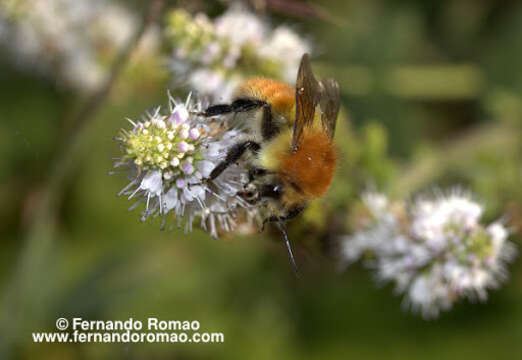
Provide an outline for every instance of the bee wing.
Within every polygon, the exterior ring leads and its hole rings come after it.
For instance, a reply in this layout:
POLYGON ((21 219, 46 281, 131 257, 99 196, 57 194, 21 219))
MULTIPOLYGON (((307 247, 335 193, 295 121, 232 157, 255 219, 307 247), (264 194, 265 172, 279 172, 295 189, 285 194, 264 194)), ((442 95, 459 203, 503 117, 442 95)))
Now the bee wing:
POLYGON ((321 119, 323 130, 327 135, 332 140, 335 132, 336 122, 340 107, 340 94, 339 85, 336 80, 330 78, 320 81, 321 91, 319 104, 322 111, 321 119))
POLYGON ((319 96, 321 89, 319 82, 314 77, 310 63, 308 54, 304 54, 301 60, 296 81, 296 113, 293 132, 292 143, 292 150, 296 151, 302 139, 305 127, 312 125, 314 118, 316 107, 319 102, 319 96))
POLYGON ((312 126, 315 116, 316 107, 319 105, 322 112, 321 119, 323 130, 331 140, 334 136, 337 117, 339 112, 340 104, 340 94, 338 82, 330 78, 318 82, 314 77, 310 63, 308 54, 304 54, 301 61, 296 82, 296 113, 293 132, 292 145, 292 150, 295 151, 299 146, 305 127, 312 126))

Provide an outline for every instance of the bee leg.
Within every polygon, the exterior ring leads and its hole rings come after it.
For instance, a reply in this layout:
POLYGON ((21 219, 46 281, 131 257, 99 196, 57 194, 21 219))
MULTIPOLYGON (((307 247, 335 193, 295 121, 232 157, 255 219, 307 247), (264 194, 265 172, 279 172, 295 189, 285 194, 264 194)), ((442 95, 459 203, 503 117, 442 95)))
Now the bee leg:
POLYGON ((231 107, 232 107, 234 112, 244 112, 254 110, 259 108, 268 105, 265 101, 245 98, 238 98, 232 102, 231 107))
POLYGON ((269 217, 264 219, 262 225, 260 232, 263 232, 265 227, 266 223, 271 222, 275 222, 279 221, 279 217, 275 216, 271 216, 269 217))
POLYGON ((284 224, 281 220, 278 224, 281 231, 287 248, 294 271, 296 275, 296 278, 300 276, 298 267, 295 260, 292 250, 290 242, 288 237, 286 231, 284 224))
POLYGON ((300 214, 305 208, 304 206, 297 206, 293 208, 285 215, 286 216, 280 218, 280 220, 285 221, 287 221, 294 218, 300 214))
MULTIPOLYGON (((264 220, 263 225, 263 229, 266 222, 277 222, 279 228, 283 235, 286 246, 289 253, 291 263, 292 263, 296 276, 299 277, 299 274, 298 267, 295 260, 292 250, 290 242, 286 232, 285 224, 284 219, 288 217, 287 216, 283 217, 272 216, 264 220)), ((301 209, 299 212, 302 211, 301 209)))
POLYGON ((219 176, 225 169, 237 161, 238 161, 245 151, 250 150, 256 152, 260 149, 260 145, 256 142, 252 141, 246 141, 237 144, 231 147, 228 152, 225 159, 218 164, 212 171, 208 179, 213 180, 219 176))
POLYGON ((271 108, 271 104, 265 103, 262 110, 261 133, 264 140, 269 140, 279 133, 279 129, 273 121, 272 113, 271 108))
POLYGON ((296 206, 287 212, 287 214, 283 216, 271 216, 265 219, 264 220, 263 222, 261 231, 263 231, 266 223, 269 222, 285 222, 294 218, 302 212, 305 208, 304 206, 296 206))
POLYGON ((207 117, 211 117, 226 114, 233 112, 232 106, 229 104, 217 104, 219 105, 214 105, 207 108, 204 112, 199 113, 197 114, 203 116, 207 117))
POLYGON ((267 173, 268 175, 268 171, 265 169, 257 167, 250 167, 248 170, 248 176, 249 182, 253 182, 257 177, 261 177, 266 175, 267 173))
POLYGON ((256 109, 260 107, 265 106, 266 102, 259 100, 241 98, 235 100, 230 104, 220 104, 209 106, 204 112, 197 114, 206 117, 211 117, 225 114, 242 112, 249 111, 256 109))
POLYGON ((264 229, 266 222, 277 222, 278 226, 281 231, 283 235, 288 252, 289 252, 290 260, 293 266, 296 276, 299 277, 299 271, 294 257, 289 239, 287 235, 285 226, 285 222, 295 217, 303 211, 305 207, 303 206, 297 206, 292 209, 284 216, 280 217, 281 216, 271 216, 267 218, 263 221, 262 230, 264 229))

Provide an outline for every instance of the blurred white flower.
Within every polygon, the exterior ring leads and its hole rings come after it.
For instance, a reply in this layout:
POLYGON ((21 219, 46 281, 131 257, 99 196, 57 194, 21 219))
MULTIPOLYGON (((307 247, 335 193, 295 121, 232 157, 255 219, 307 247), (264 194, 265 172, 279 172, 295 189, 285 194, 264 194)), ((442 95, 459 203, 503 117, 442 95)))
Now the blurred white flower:
POLYGON ((226 39, 235 46, 239 47, 247 43, 251 46, 261 45, 266 38, 268 30, 269 30, 267 26, 259 17, 252 13, 245 10, 241 7, 235 6, 230 9, 214 21, 214 26, 217 36, 221 38, 226 39))
MULTIPOLYGON (((85 91, 93 90, 104 80, 107 72, 107 60, 117 52, 128 40, 138 25, 138 20, 128 9, 108 0, 13 0, 6 2, 0 2, 0 46, 5 48, 14 65, 25 70, 51 76, 61 83, 85 91)), ((152 29, 146 35, 147 40, 141 43, 148 46, 156 41, 150 41, 152 37, 158 38, 158 32, 152 29)))
POLYGON ((247 181, 247 172, 244 164, 240 163, 231 165, 216 179, 211 182, 205 181, 218 163, 224 159, 229 148, 243 138, 243 132, 237 129, 228 129, 224 122, 216 119, 210 120, 196 114, 202 111, 202 103, 191 100, 190 94, 185 103, 176 102, 169 94, 169 108, 167 113, 162 113, 160 107, 139 122, 129 121, 133 127, 130 131, 122 129, 118 139, 121 143, 123 156, 115 161, 115 167, 121 167, 129 171, 131 182, 119 193, 128 195, 128 199, 137 198, 137 203, 130 208, 145 202, 145 209, 142 213, 142 220, 160 215, 163 219, 162 227, 166 226, 167 214, 173 214, 179 226, 184 220, 186 231, 190 231, 195 217, 201 218, 201 227, 209 231, 212 236, 217 237, 218 229, 229 231, 235 226, 234 219, 237 210, 247 205, 237 194, 247 181))
POLYGON ((259 52, 263 57, 268 58, 274 57, 282 64, 282 79, 292 84, 295 82, 297 74, 297 68, 303 54, 312 51, 309 43, 300 38, 298 34, 290 28, 286 26, 280 26, 274 30, 271 36, 266 43, 265 42, 259 52))
POLYGON ((376 193, 365 193, 362 198, 371 218, 366 228, 352 235, 343 238, 343 258, 349 263, 356 261, 366 252, 374 255, 365 263, 375 270, 379 280, 395 282, 397 293, 405 294, 405 304, 421 312, 424 317, 437 317, 440 311, 450 309, 453 303, 461 298, 485 301, 487 297, 487 289, 494 288, 507 277, 506 264, 512 261, 516 252, 514 247, 507 239, 509 232, 502 223, 498 221, 486 227, 480 222, 484 207, 461 191, 452 191, 435 197, 420 196, 406 209, 405 203, 391 203, 385 195, 376 193))
POLYGON ((244 80, 252 76, 266 76, 294 83, 300 59, 303 53, 312 51, 309 43, 288 27, 282 26, 272 30, 268 23, 255 14, 250 12, 239 6, 234 6, 213 21, 204 14, 198 14, 193 17, 183 10, 177 9, 170 14, 167 34, 170 38, 174 47, 172 63, 172 68, 177 84, 187 82, 191 89, 216 101, 225 102, 230 100, 237 86, 244 80))

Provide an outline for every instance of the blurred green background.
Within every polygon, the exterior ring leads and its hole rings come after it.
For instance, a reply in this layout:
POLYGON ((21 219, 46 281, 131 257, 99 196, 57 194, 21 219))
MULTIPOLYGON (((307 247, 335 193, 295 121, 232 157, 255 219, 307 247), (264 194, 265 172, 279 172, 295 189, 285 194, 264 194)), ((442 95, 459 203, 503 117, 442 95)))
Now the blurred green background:
MULTIPOLYGON (((224 237, 216 242, 200 229, 186 235, 180 230, 160 232, 158 223, 140 224, 137 212, 126 212, 130 202, 115 195, 127 183, 123 175, 107 175, 120 149, 112 138, 124 124, 124 117, 139 118, 143 111, 166 102, 166 89, 172 84, 160 58, 141 66, 131 60, 119 77, 112 90, 69 147, 68 140, 89 95, 79 93, 51 78, 19 70, 0 48, 0 228, 2 242, 0 256, 0 358, 5 359, 241 359, 292 358, 306 359, 353 358, 376 359, 515 359, 522 358, 522 267, 519 261, 510 267, 510 280, 499 290, 491 292, 487 304, 459 303, 451 312, 442 314, 438 320, 426 321, 401 309, 401 299, 393 295, 391 286, 376 286, 370 273, 356 265, 339 272, 336 237, 353 231, 348 220, 362 190, 372 185, 395 196, 409 196, 432 186, 460 184, 474 191, 487 207, 486 221, 505 215, 513 229, 520 231, 509 239, 519 245, 522 224, 522 2, 518 1, 468 0, 426 1, 342 1, 326 0, 314 2, 312 15, 267 8, 274 23, 289 23, 316 43, 315 69, 322 75, 333 75, 342 86, 343 115, 336 138, 342 153, 339 173, 328 196, 291 224, 290 234, 304 276, 296 280, 278 233, 272 229, 260 234, 224 237), (94 319, 176 319, 199 320, 202 331, 225 333, 224 344, 33 344, 30 332, 53 331, 58 317, 94 319)), ((167 7, 183 6, 217 15, 227 6, 224 2, 167 2, 167 7)), ((145 11, 146 2, 121 2, 139 16, 145 11)))

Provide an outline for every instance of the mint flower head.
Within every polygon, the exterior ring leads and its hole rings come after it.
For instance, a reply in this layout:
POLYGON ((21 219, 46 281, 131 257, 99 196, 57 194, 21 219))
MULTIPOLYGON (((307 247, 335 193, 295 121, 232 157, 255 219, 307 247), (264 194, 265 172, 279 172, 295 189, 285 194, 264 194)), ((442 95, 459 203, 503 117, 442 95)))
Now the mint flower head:
POLYGON ((179 8, 171 12, 168 19, 167 34, 174 49, 171 65, 176 81, 185 83, 200 94, 221 102, 230 100, 237 86, 249 77, 264 76, 282 80, 294 84, 301 55, 311 51, 310 45, 288 26, 279 26, 272 30, 268 23, 257 15, 239 6, 233 6, 227 11, 212 21, 205 14, 199 13, 194 16, 179 8))
POLYGON ((450 309, 455 301, 462 298, 485 301, 488 289, 498 287, 500 283, 507 278, 506 264, 512 261, 516 252, 514 246, 507 240, 509 232, 500 220, 485 226, 481 220, 484 208, 468 194, 458 189, 435 196, 421 196, 408 206, 402 202, 390 202, 384 194, 372 193, 363 195, 363 202, 370 216, 364 229, 352 235, 343 238, 343 254, 346 262, 354 262, 367 253, 373 256, 365 263, 376 271, 378 279, 395 283, 397 292, 405 295, 404 304, 419 312, 426 318, 437 317, 440 311, 450 309))
POLYGON ((119 194, 137 200, 132 209, 144 202, 145 208, 140 215, 143 221, 151 217, 162 216, 162 228, 166 225, 169 215, 173 216, 179 225, 184 222, 186 231, 191 231, 193 222, 197 217, 201 219, 201 227, 217 238, 218 230, 229 231, 234 227, 235 211, 246 205, 237 194, 248 180, 244 164, 239 163, 231 166, 216 179, 207 181, 212 170, 226 156, 227 150, 245 135, 238 129, 230 129, 225 120, 209 119, 198 115, 202 109, 202 104, 189 96, 185 102, 180 102, 169 96, 169 104, 167 113, 158 108, 138 122, 127 119, 133 127, 129 130, 122 129, 117 139, 120 143, 123 154, 121 158, 116 159, 115 166, 128 170, 130 182, 119 194))

